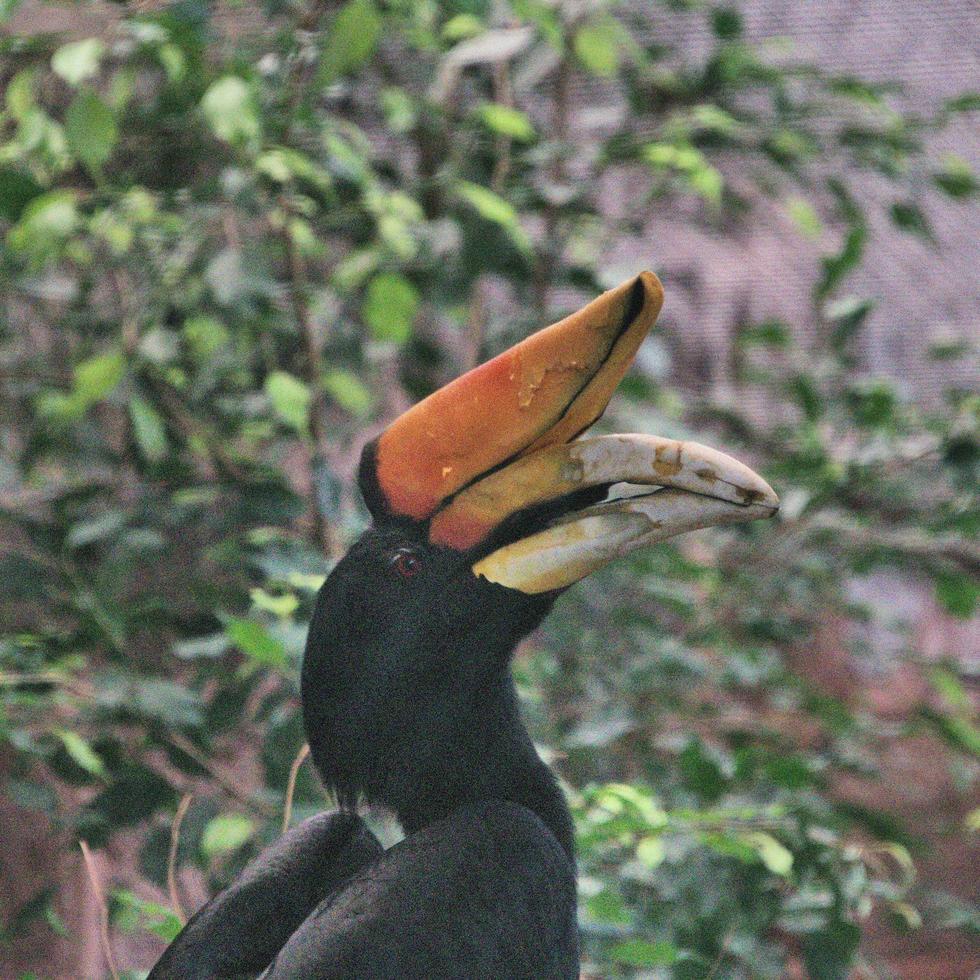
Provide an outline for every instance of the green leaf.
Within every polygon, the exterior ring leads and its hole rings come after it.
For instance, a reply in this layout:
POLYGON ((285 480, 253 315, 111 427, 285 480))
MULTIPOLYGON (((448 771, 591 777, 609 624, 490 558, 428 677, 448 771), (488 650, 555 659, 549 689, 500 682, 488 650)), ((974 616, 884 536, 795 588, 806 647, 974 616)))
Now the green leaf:
POLYGON ((204 361, 208 359, 220 349, 228 344, 230 339, 229 331, 222 322, 214 317, 206 315, 196 315, 187 319, 183 326, 183 333, 186 341, 193 355, 198 359, 204 361))
POLYGON ((353 372, 342 369, 332 369, 324 374, 322 381, 323 387, 333 400, 346 411, 353 415, 364 418, 369 415, 373 406, 373 397, 370 390, 353 372))
POLYGON ((629 925, 632 921, 632 915, 619 894, 611 889, 604 889, 586 900, 585 908, 589 916, 596 921, 613 925, 629 925))
POLYGON ((932 722, 946 741, 957 749, 980 759, 980 729, 969 718, 962 715, 952 715, 942 714, 924 708, 922 714, 932 722))
POLYGON ((55 733, 61 741, 69 755, 77 765, 90 774, 100 778, 106 778, 107 773, 104 762, 85 740, 75 732, 65 729, 57 729, 55 733))
POLYGON ((666 852, 664 842, 660 836, 651 835, 643 838, 639 842, 636 849, 637 858, 645 865, 651 869, 659 866, 665 858, 666 852))
POLYGON ((686 784, 711 803, 723 793, 726 783, 726 779, 718 763, 698 739, 692 739, 681 753, 679 759, 680 768, 686 784))
POLYGON ((926 238, 932 238, 933 234, 927 219, 921 210, 915 203, 907 202, 895 202, 890 209, 890 216, 895 225, 904 231, 926 238))
POLYGON ((76 396, 86 405, 91 405, 103 399, 113 391, 122 379, 126 368, 126 361, 122 352, 113 352, 90 358, 76 365, 74 371, 74 388, 76 396))
POLYGON ((5 102, 10 114, 15 120, 22 121, 35 106, 35 93, 36 71, 32 69, 24 69, 13 76, 7 85, 5 102))
POLYGON ((259 587, 253 587, 249 594, 254 606, 258 609, 272 614, 280 618, 287 619, 295 613, 299 606, 299 599, 292 593, 276 596, 259 587))
POLYGON ((476 210, 481 217, 502 227, 518 248, 525 252, 530 251, 531 245, 530 240, 520 224, 517 213, 510 203, 492 191, 474 183, 462 181, 456 185, 457 193, 476 210))
POLYGON ((76 86, 98 73, 101 59, 105 51, 105 44, 97 38, 89 38, 63 45, 52 55, 51 66, 53 71, 71 85, 76 86))
POLYGON ((741 36, 743 31, 743 24, 741 15, 736 7, 719 7, 712 10, 711 19, 713 33, 722 40, 733 40, 741 36))
POLYGON ((412 283, 398 273, 379 273, 369 282, 362 308, 362 316, 375 339, 403 343, 410 338, 419 303, 419 295, 412 283))
POLYGON ((521 141, 529 141, 535 138, 535 130, 528 116, 523 112, 512 107, 495 103, 489 103, 480 107, 479 112, 480 119, 486 127, 497 134, 521 141))
POLYGON ((874 308, 875 301, 854 296, 846 296, 841 299, 829 304, 825 312, 828 319, 833 322, 833 330, 830 338, 831 346, 839 353, 843 353, 849 342, 859 331, 874 308))
POLYGON ((685 143, 678 144, 659 142, 647 144, 643 149, 642 155, 655 170, 672 170, 683 176, 692 190, 712 204, 720 204, 724 181, 720 172, 709 163, 701 151, 685 143))
POLYGON ((584 67, 591 73, 600 77, 611 77, 618 71, 622 35, 618 25, 612 19, 608 19, 583 26, 575 34, 573 40, 573 50, 584 67))
POLYGON ((130 401, 129 408, 134 437, 144 458, 150 462, 158 462, 166 456, 168 449, 168 443, 164 423, 154 407, 142 398, 135 396, 130 401))
POLYGON ((763 832, 751 832, 743 835, 743 839, 756 850, 760 859, 769 871, 777 875, 784 877, 788 876, 793 867, 793 855, 784 845, 771 835, 763 832))
POLYGON ((970 709, 970 696, 959 678, 949 670, 942 667, 936 667, 929 671, 929 679, 936 690, 951 707, 959 710, 970 709))
POLYGON ((17 221, 28 203, 43 193, 43 187, 27 174, 0 166, 0 218, 13 222, 17 221))
POLYGON ((852 385, 847 394, 847 400, 854 419, 858 424, 870 428, 879 428, 887 426, 894 420, 898 404, 898 400, 895 389, 889 379, 879 378, 870 378, 852 385))
POLYGON ((110 156, 118 138, 118 130, 112 111, 94 92, 83 90, 73 100, 67 111, 65 121, 65 134, 69 147, 93 174, 98 174, 110 156))
POLYGON ((944 107, 946 111, 956 113, 967 112, 971 112, 980 110, 980 92, 971 92, 962 93, 962 94, 946 101, 944 107))
POLYGON ((753 864, 760 859, 758 853, 754 847, 739 836, 728 833, 703 833, 700 837, 701 842, 712 850, 721 855, 732 858, 745 864, 753 864))
POLYGON ((268 631, 263 625, 253 620, 240 618, 230 618, 225 626, 225 631, 231 643, 243 652, 257 665, 274 667, 282 669, 288 666, 288 658, 284 648, 268 631))
POLYGON ((304 382, 285 371, 274 371, 266 378, 264 389, 276 414, 281 420, 301 434, 308 432, 311 395, 309 388, 304 382))
POLYGON ((172 680, 161 678, 142 677, 137 681, 129 680, 129 689, 124 688, 125 696, 120 706, 148 718, 157 719, 173 728, 198 727, 203 721, 199 694, 172 680))
POLYGON ((240 814, 222 814, 211 819, 205 827, 201 841, 201 849, 205 856, 212 858, 217 855, 238 849, 252 837, 256 828, 252 820, 240 814))
POLYGON ((825 257, 821 260, 822 274, 815 288, 816 299, 823 299, 836 289, 845 276, 856 268, 862 258, 867 237, 867 230, 863 223, 853 225, 848 232, 843 246, 837 254, 825 257))
POLYGON ((678 950, 673 944, 667 941, 661 941, 653 942, 641 939, 633 939, 618 943, 611 947, 608 954, 611 960, 624 965, 640 968, 649 968, 667 966, 675 963, 678 957, 678 950))
POLYGON ((475 15, 468 13, 460 13, 450 18, 442 27, 441 35, 444 40, 453 43, 479 35, 486 30, 486 25, 475 15))
POLYGON ((691 119, 698 128, 726 135, 734 134, 740 127, 739 121, 728 112, 716 105, 710 103, 706 103, 693 108, 691 112, 691 119))
POLYGON ((14 250, 39 254, 58 246, 73 233, 78 223, 79 217, 75 202, 75 193, 70 190, 54 190, 36 197, 25 206, 19 221, 9 232, 8 242, 14 250))
POLYGON ((782 321, 776 320, 767 320, 760 323, 746 326, 738 334, 737 340, 739 344, 747 346, 756 345, 763 345, 777 347, 787 347, 791 339, 790 327, 782 321))
POLYGON ((320 82, 329 82, 358 68, 371 57, 381 36, 382 20, 372 0, 350 0, 339 12, 326 35, 321 55, 320 72, 320 82))
POLYGON ((176 83, 182 80, 186 71, 186 59, 179 45, 168 43, 160 46, 157 51, 157 56, 167 75, 168 79, 171 83, 176 83))
POLYGON ((172 941, 182 929, 181 919, 172 910, 155 902, 145 900, 126 890, 117 890, 112 893, 113 906, 111 916, 112 925, 124 932, 132 932, 142 929, 168 942, 172 941))
POLYGON ((815 239, 819 238, 823 230, 823 225, 813 206, 803 198, 793 197, 787 203, 787 210, 791 219, 803 235, 808 238, 815 239))
POLYGON ((0 25, 6 23, 13 15, 21 4, 22 0, 0 0, 0 25))
POLYGON ((126 516, 124 512, 114 509, 109 509, 90 519, 77 522, 72 525, 65 536, 65 543, 68 548, 73 550, 114 537, 118 531, 126 525, 126 516))
POLYGON ((850 970, 861 936, 860 928, 852 923, 841 920, 833 920, 825 929, 806 935, 804 942, 804 959, 808 975, 814 980, 846 980, 850 975, 850 970))
POLYGON ((211 84, 201 99, 201 109, 211 128, 219 138, 229 143, 240 145, 254 142, 261 135, 261 123, 251 87, 238 75, 227 75, 211 84))
POLYGON ((980 594, 980 582, 973 576, 951 572, 936 572, 935 577, 936 597, 945 610, 957 618, 968 619, 972 617, 980 594))
POLYGON ((944 159, 944 169, 934 174, 933 179, 937 186, 949 196, 958 199, 967 198, 976 194, 980 185, 967 160, 955 154, 948 154, 944 159))

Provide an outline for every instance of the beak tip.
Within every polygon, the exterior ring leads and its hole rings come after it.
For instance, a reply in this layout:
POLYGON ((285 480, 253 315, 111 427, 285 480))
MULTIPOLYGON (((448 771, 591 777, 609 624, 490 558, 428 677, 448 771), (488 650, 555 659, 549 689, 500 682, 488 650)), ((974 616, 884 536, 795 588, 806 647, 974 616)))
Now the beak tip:
POLYGON ((639 273, 636 283, 642 293, 642 304, 641 308, 646 315, 643 319, 648 319, 651 325, 657 318, 663 305, 664 299, 664 289, 660 280, 653 272, 646 270, 639 273))
POLYGON ((779 497, 770 485, 758 474, 753 473, 751 476, 755 477, 756 485, 751 488, 750 495, 751 499, 747 500, 750 506, 760 508, 766 512, 761 517, 773 517, 778 513, 781 505, 779 497))

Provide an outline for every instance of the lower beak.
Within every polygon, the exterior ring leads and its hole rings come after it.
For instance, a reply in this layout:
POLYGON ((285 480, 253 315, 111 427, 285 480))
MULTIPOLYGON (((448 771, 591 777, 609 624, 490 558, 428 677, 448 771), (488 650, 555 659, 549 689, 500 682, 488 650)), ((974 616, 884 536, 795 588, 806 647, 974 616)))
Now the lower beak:
POLYGON ((778 511, 779 499, 763 478, 730 456, 699 444, 641 435, 616 435, 581 440, 535 453, 483 479, 459 495, 432 523, 433 540, 438 538, 440 523, 458 539, 467 534, 478 541, 503 520, 520 527, 521 515, 545 506, 550 517, 548 525, 497 549, 473 564, 473 572, 491 582, 532 594, 562 589, 631 551, 694 529, 771 517, 778 511), (607 499, 583 508, 562 510, 561 500, 581 500, 581 490, 607 488, 607 499))

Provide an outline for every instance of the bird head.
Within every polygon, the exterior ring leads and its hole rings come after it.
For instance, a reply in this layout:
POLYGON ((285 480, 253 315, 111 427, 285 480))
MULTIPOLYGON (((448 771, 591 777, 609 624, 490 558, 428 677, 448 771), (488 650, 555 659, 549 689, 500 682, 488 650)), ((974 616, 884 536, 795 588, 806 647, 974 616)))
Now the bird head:
POLYGON ((427 779, 448 794, 454 781, 481 779, 471 766, 464 775, 448 761, 481 748, 484 705, 496 704, 509 685, 507 663, 517 642, 540 622, 557 595, 593 571, 630 552, 689 530, 773 516, 779 499, 762 477, 729 456, 697 443, 640 434, 583 436, 603 411, 660 311, 664 291, 654 274, 643 273, 431 394, 397 419, 363 452, 358 481, 374 523, 325 581, 311 626, 303 671, 304 716, 313 756, 326 780, 344 796, 361 794, 397 807, 427 779))

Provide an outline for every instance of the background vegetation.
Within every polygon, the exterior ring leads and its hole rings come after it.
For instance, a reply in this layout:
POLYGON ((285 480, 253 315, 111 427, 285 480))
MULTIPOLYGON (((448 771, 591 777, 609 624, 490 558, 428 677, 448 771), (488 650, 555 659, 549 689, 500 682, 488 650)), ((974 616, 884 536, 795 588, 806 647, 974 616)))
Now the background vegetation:
MULTIPOLYGON (((975 930, 977 921, 959 899, 915 887, 923 830, 835 793, 839 773, 873 778, 883 722, 807 672, 832 622, 852 654, 865 657, 868 615, 847 584, 882 567, 931 583, 951 617, 973 616, 977 593, 977 393, 953 390, 929 409, 855 367, 854 349, 875 299, 849 291, 849 275, 876 242, 853 186, 869 178, 894 184, 890 220, 909 235, 931 236, 924 189, 968 200, 977 182, 962 159, 931 160, 922 139, 977 101, 969 95, 915 118, 895 109, 887 90, 780 58, 745 42, 737 7, 695 4, 714 39, 702 54, 671 50, 645 23, 642 5, 486 0, 209 3, 182 0, 148 12, 123 3, 112 35, 71 40, 10 32, 0 43, 0 486, 0 776, 20 820, 51 820, 70 863, 80 839, 97 851, 135 827, 142 881, 108 879, 110 929, 123 972, 136 977, 153 959, 128 957, 125 934, 171 936, 180 921, 165 897, 172 825, 184 797, 173 892, 196 880, 216 890, 281 829, 288 776, 302 744, 297 669, 316 587, 367 519, 351 480, 360 445, 415 398, 670 251, 661 241, 626 272, 606 260, 617 241, 640 232, 651 209, 675 209, 693 225, 736 236, 766 199, 784 207, 803 235, 831 241, 802 323, 740 322, 732 346, 733 395, 715 399, 697 371, 677 374, 671 338, 651 340, 609 414, 609 428, 698 437, 757 463, 785 501, 779 523, 703 533, 632 558, 570 592, 514 666, 535 736, 566 781, 578 820, 585 972, 598 977, 840 977, 883 968, 861 933, 873 912, 910 931, 925 923, 975 930), (628 109, 603 138, 585 139, 575 125, 575 88, 591 76, 628 109), (603 177, 623 171, 635 191, 613 216, 602 200, 603 177)), ((963 662, 927 661, 911 641, 892 651, 925 677, 926 693, 892 729, 937 733, 965 799, 974 785, 980 741, 963 662)), ((3 924, 8 950, 30 935, 44 976, 44 949, 73 924, 54 882, 41 879, 3 924)), ((292 819, 329 806, 309 765, 299 764, 292 819)), ((969 355, 956 344, 936 347, 936 358, 969 355)))

